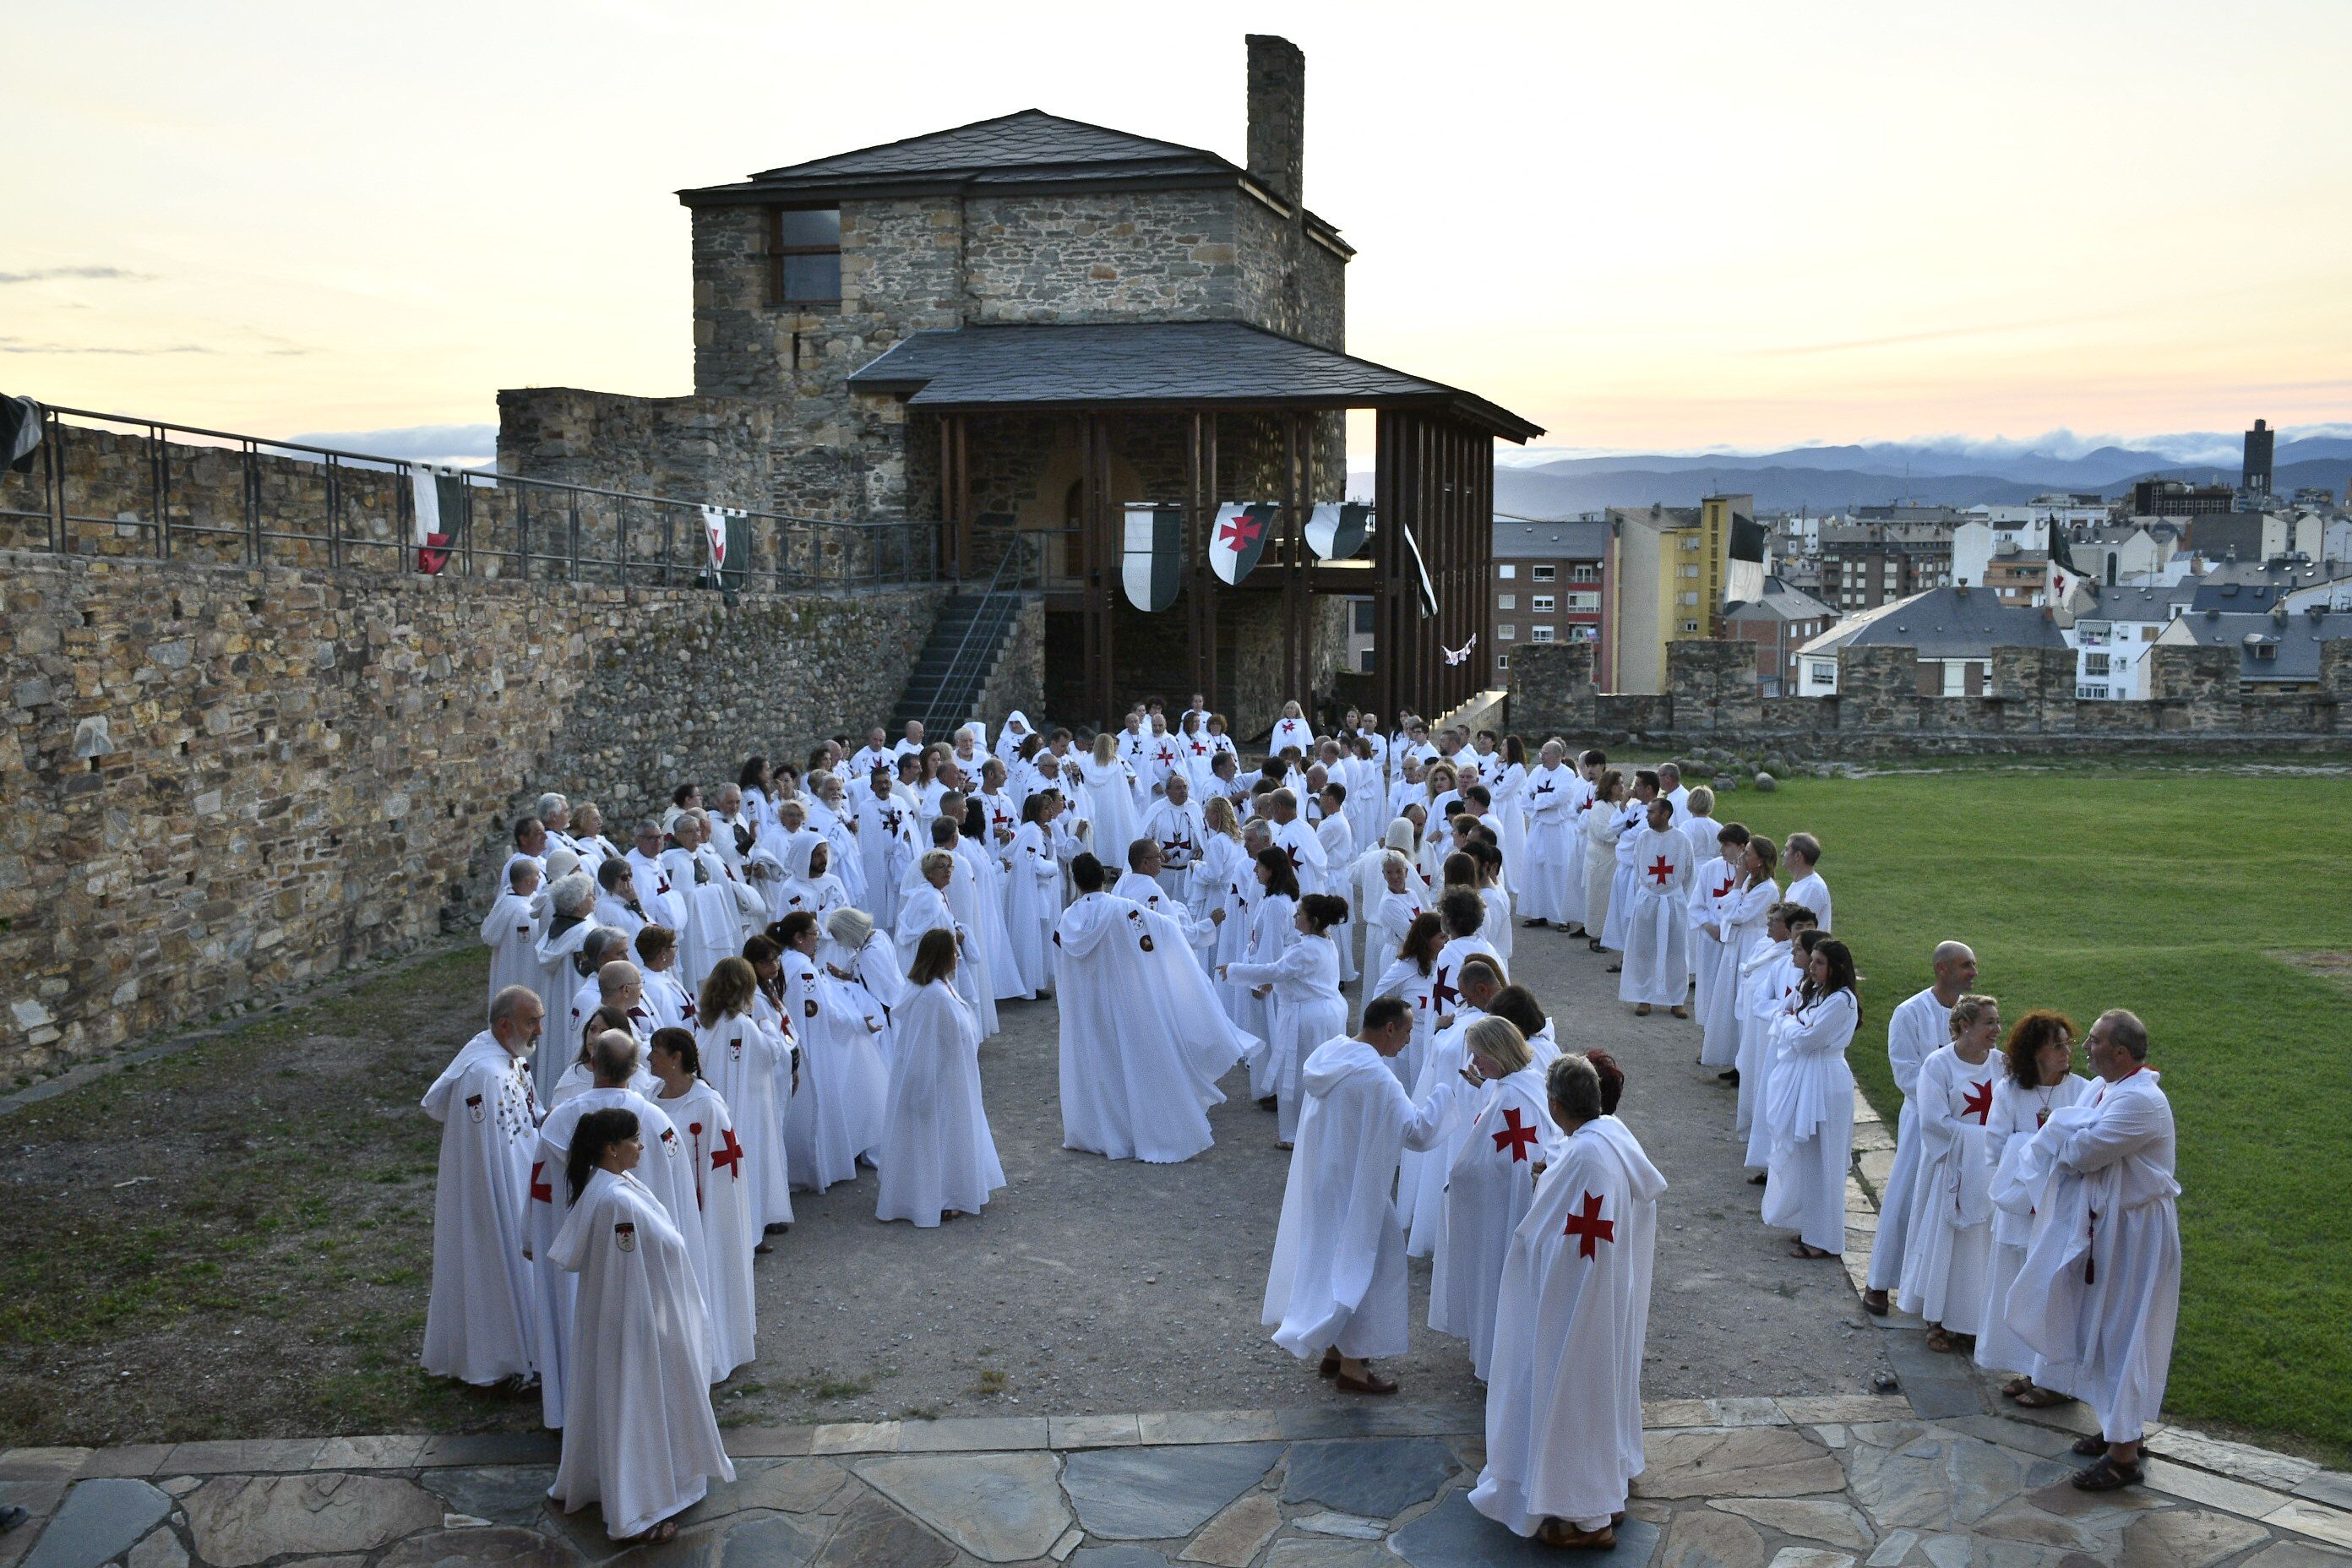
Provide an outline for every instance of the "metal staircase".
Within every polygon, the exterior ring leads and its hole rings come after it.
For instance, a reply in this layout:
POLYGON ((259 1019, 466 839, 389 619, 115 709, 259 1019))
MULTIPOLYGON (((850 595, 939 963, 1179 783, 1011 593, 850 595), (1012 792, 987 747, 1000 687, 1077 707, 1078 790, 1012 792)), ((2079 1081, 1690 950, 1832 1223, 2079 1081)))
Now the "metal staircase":
POLYGON ((952 594, 942 605, 894 712, 892 729, 900 730, 908 721, 921 721, 929 738, 947 741, 955 728, 974 719, 988 680, 1018 623, 1029 584, 1032 542, 1015 532, 989 584, 980 592, 952 594))

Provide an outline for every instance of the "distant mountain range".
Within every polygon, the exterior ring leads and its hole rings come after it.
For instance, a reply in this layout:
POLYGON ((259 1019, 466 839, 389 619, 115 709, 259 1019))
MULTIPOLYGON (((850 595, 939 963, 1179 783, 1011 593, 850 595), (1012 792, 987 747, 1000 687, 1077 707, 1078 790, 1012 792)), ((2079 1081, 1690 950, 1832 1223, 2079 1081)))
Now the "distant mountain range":
MULTIPOLYGON (((1641 455, 1541 458, 1540 450, 1510 454, 1496 468, 1496 510, 1538 518, 1571 516, 1612 506, 1696 505, 1705 494, 1753 493, 1759 511, 1832 510, 1906 500, 1958 507, 2023 502, 2050 490, 2097 491, 2110 497, 2126 494, 2137 480, 2159 477, 2235 485, 2239 464, 2186 463, 2160 449, 2105 446, 2071 457, 2042 451, 2003 452, 1957 450, 1923 445, 1876 444, 1863 446, 1811 447, 1762 454, 1641 455)), ((2283 495, 2301 487, 2326 488, 2340 495, 2352 477, 2352 437, 2324 436, 2279 442, 2273 485, 2283 495)), ((1352 473, 1351 490, 1370 495, 1370 473, 1352 473)))

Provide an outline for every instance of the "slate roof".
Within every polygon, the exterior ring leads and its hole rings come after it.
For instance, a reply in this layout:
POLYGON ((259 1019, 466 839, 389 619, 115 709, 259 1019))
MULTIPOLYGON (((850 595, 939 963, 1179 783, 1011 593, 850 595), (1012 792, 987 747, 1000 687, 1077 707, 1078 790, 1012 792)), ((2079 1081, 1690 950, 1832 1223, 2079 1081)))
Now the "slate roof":
POLYGON ((1826 604, 1775 577, 1768 578, 1764 594, 1757 600, 1732 603, 1722 611, 1722 618, 1727 620, 1835 621, 1838 613, 1826 604))
POLYGON ((2080 612, 2081 618, 2132 622, 2161 623, 2172 619, 2175 605, 2184 608, 2192 603, 2199 591, 2199 581, 2191 577, 2169 585, 2094 585, 2096 606, 2080 612))
POLYGON ((2283 623, 2268 614, 2200 612, 2186 615, 2179 624, 2201 646, 2239 647, 2241 680, 2254 682, 2311 682, 2319 679, 2321 643, 2352 637, 2352 616, 2290 613, 2283 623), (2263 658, 2256 649, 2268 646, 2271 656, 2263 658))
POLYGON ((1467 392, 1234 321, 1057 324, 974 325, 911 334, 849 377, 855 390, 900 394, 910 407, 939 411, 1001 407, 1289 405, 1310 409, 1403 406, 1444 407, 1514 442, 1542 434, 1541 428, 1467 392))
POLYGON ((1610 534, 1609 523, 1601 521, 1543 521, 1497 516, 1492 522, 1492 557, 1496 560, 1533 559, 1605 560, 1610 534))
MULTIPOLYGON (((1030 109, 981 121, 755 173, 743 182, 679 191, 681 203, 692 206, 878 198, 953 193, 977 187, 1005 193, 1076 188, 1205 187, 1253 182, 1246 170, 1213 152, 1137 135, 1030 109)), ((1334 226, 1309 212, 1308 226, 1342 251, 1352 255, 1334 226)))
POLYGON ((1800 650, 1810 655, 1845 646, 1901 646, 1914 647, 1921 659, 1987 658, 1994 647, 2066 647, 2063 633, 2041 607, 2001 605, 1992 591, 1953 586, 1934 589, 1876 609, 1859 621, 1832 627, 1800 650))

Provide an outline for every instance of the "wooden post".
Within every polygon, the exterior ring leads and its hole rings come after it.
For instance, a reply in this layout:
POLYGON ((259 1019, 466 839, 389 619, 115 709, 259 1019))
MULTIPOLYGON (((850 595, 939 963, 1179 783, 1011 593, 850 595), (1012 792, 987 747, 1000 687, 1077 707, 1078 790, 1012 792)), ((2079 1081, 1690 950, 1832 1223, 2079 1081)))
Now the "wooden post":
POLYGON ((1122 561, 1119 531, 1115 525, 1111 487, 1111 432, 1108 416, 1097 416, 1093 420, 1090 468, 1093 474, 1094 507, 1087 524, 1096 540, 1097 585, 1095 599, 1101 620, 1098 713, 1097 724, 1108 727, 1115 714, 1118 699, 1116 674, 1116 607, 1122 561))
MULTIPOLYGON (((1230 706, 1221 700, 1217 684, 1220 666, 1220 633, 1218 620, 1223 593, 1213 572, 1208 567, 1204 554, 1201 574, 1204 584, 1203 614, 1205 658, 1199 687, 1213 712, 1230 706)), ((1212 411, 1205 418, 1205 455, 1203 469, 1206 522, 1204 538, 1213 536, 1220 493, 1218 481, 1220 416, 1212 411)))
POLYGON ((1095 472, 1092 459, 1094 446, 1094 416, 1091 411, 1079 415, 1080 475, 1080 499, 1077 537, 1079 578, 1084 597, 1080 616, 1082 628, 1085 701, 1088 710, 1100 710, 1098 683, 1101 649, 1101 628, 1098 612, 1099 576, 1096 564, 1096 542, 1093 523, 1096 509, 1095 472))
POLYGON ((974 569, 976 519, 973 510, 968 434, 969 416, 959 414, 952 417, 953 458, 956 485, 953 500, 957 522, 956 534, 958 544, 957 570, 959 577, 970 576, 974 569))
POLYGON ((1297 479, 1298 442, 1295 416, 1286 414, 1281 418, 1284 460, 1281 500, 1283 522, 1280 538, 1284 552, 1282 567, 1281 597, 1283 626, 1283 658, 1280 666, 1282 689, 1277 695, 1281 700, 1299 700, 1305 707, 1307 696, 1298 689, 1297 677, 1302 626, 1298 591, 1298 563, 1297 479))

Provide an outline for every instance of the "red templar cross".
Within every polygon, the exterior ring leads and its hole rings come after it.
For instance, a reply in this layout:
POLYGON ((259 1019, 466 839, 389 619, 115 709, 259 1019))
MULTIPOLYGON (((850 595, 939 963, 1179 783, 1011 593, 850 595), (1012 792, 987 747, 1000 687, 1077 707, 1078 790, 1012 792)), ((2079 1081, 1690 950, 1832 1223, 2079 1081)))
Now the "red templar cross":
POLYGON ((1457 988, 1448 984, 1447 977, 1448 965, 1441 965, 1436 968, 1433 996, 1440 1011, 1444 1011, 1446 1004, 1461 994, 1457 988))
POLYGON ((721 1129, 722 1144, 712 1151, 711 1163, 714 1170, 724 1170, 740 1179, 740 1165, 743 1154, 733 1128, 721 1129))
POLYGON ((1988 1122, 1992 1099, 1992 1085, 1989 1079, 1970 1085, 1965 1095, 1961 1112, 1963 1116, 1973 1115, 1982 1126, 1988 1122))
POLYGON ((1300 869, 1302 862, 1299 849, 1294 846, 1284 846, 1284 852, 1289 860, 1294 873, 1300 869))
POLYGON ((1237 552, 1256 542, 1264 526, 1257 518, 1247 513, 1242 513, 1222 526, 1218 535, 1218 543, 1233 545, 1237 552))
POLYGON ((1532 1125, 1522 1125, 1522 1112, 1513 1106, 1505 1110, 1506 1130, 1492 1134, 1495 1146, 1499 1152, 1508 1145, 1513 1163, 1524 1163, 1527 1159, 1527 1149, 1538 1142, 1538 1132, 1532 1125))
POLYGON ((1597 1241, 1614 1241, 1614 1222, 1599 1218, 1603 1199, 1588 1192, 1583 1194, 1581 1214, 1571 1214, 1566 1224, 1563 1235, 1580 1237, 1579 1251, 1581 1258, 1592 1258, 1597 1256, 1597 1241))
POLYGON ((533 1163, 529 1180, 529 1195, 531 1200, 552 1203, 552 1185, 541 1179, 545 1167, 545 1162, 541 1161, 533 1163))
POLYGON ((1675 868, 1664 855, 1660 855, 1645 873, 1654 876, 1661 889, 1664 886, 1675 868))

